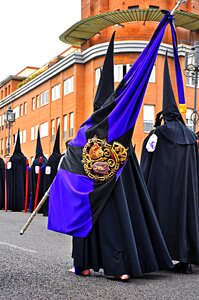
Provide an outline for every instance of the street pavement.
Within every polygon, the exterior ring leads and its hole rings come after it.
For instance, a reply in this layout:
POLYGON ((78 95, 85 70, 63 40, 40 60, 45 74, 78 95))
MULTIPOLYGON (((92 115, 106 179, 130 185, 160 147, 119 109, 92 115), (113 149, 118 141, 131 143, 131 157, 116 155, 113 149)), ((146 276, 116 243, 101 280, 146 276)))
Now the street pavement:
POLYGON ((20 236, 20 231, 30 215, 29 213, 9 212, 0 211, 0 300, 72 300, 90 299, 95 300, 100 299, 109 300, 107 299, 158 300, 199 300, 199 267, 193 266, 193 274, 189 275, 172 273, 167 271, 148 274, 142 278, 136 279, 132 279, 126 283, 108 279, 104 277, 101 269, 99 273, 94 273, 89 277, 76 276, 68 271, 72 266, 71 251, 71 237, 47 230, 47 218, 39 214, 34 219, 25 233, 20 236))

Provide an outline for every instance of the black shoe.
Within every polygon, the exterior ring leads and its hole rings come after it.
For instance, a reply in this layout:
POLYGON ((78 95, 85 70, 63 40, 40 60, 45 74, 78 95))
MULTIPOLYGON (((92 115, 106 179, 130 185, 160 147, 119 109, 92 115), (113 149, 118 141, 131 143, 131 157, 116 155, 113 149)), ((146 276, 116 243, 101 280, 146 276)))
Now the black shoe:
POLYGON ((187 263, 180 262, 176 264, 175 264, 173 268, 170 270, 177 273, 192 274, 192 265, 187 263))

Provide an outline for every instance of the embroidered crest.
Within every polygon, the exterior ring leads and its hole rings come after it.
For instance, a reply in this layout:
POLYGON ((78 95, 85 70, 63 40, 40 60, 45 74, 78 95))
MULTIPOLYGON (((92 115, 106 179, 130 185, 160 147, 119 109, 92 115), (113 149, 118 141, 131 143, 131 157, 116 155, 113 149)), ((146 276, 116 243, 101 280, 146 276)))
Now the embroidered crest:
POLYGON ((105 181, 111 178, 121 166, 125 163, 127 156, 127 149, 120 143, 115 141, 113 144, 109 144, 105 139, 101 140, 95 136, 93 138, 89 139, 87 143, 84 147, 82 153, 82 163, 85 171, 88 176, 93 179, 97 181, 105 181))
POLYGON ((156 134, 152 134, 149 139, 146 145, 146 148, 148 152, 154 152, 156 148, 158 138, 156 134))

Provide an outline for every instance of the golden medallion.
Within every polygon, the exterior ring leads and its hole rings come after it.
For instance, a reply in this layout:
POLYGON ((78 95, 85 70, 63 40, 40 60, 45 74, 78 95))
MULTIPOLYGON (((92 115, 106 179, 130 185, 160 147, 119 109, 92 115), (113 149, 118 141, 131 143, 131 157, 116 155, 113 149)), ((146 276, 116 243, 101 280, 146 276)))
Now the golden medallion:
POLYGON ((119 169, 125 162, 127 157, 127 149, 121 143, 114 141, 113 144, 109 144, 105 139, 101 140, 95 136, 93 138, 89 139, 83 149, 82 154, 82 163, 85 171, 87 175, 91 178, 96 181, 106 181, 112 177, 119 169))

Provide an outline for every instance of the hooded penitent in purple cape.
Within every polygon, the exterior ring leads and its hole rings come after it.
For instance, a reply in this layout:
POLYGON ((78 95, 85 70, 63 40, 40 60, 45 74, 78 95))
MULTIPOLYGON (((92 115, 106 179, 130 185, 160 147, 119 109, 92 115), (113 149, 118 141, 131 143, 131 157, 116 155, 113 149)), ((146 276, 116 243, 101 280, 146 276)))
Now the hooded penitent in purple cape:
POLYGON ((172 28, 171 14, 166 13, 148 45, 134 64, 114 93, 106 99, 101 99, 100 104, 94 102, 94 108, 98 108, 80 128, 74 140, 69 143, 67 152, 62 162, 59 170, 51 187, 50 194, 48 228, 52 230, 72 235, 74 237, 73 244, 73 252, 74 264, 79 270, 91 268, 95 270, 104 269, 106 275, 116 275, 125 273, 135 276, 140 276, 145 272, 150 272, 171 267, 172 263, 163 239, 136 157, 131 145, 132 134, 148 82, 166 26, 170 23, 172 28))

